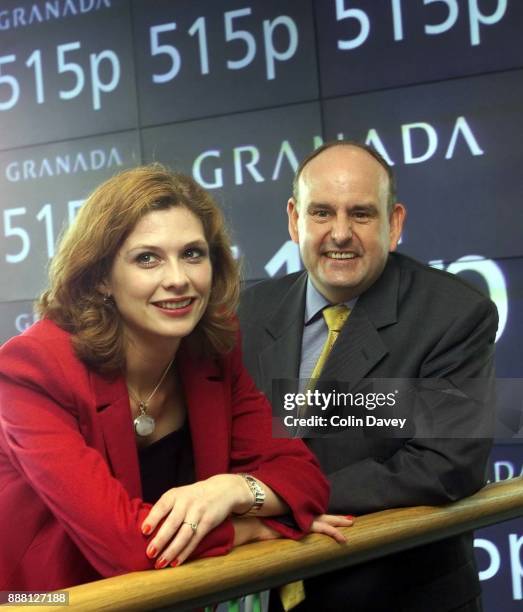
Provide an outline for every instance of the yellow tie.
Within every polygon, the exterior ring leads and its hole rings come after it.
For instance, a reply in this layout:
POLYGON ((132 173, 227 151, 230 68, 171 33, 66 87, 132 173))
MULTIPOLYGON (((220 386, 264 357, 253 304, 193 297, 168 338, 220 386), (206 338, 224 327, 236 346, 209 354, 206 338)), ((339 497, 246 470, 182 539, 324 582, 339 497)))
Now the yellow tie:
POLYGON ((305 595, 304 584, 302 580, 286 584, 279 588, 279 594, 283 609, 287 612, 305 600, 305 595))
POLYGON ((318 379, 327 359, 340 332, 350 313, 350 309, 344 304, 330 306, 325 308, 322 313, 328 328, 328 335, 316 364, 311 375, 311 379, 318 379))
MULTIPOLYGON (((318 379, 329 354, 340 332, 350 313, 350 309, 344 304, 330 306, 325 308, 322 313, 328 328, 328 335, 313 371, 311 375, 311 379, 318 379)), ((283 608, 286 612, 301 603, 305 598, 305 593, 303 581, 298 581, 281 586, 279 592, 283 608)))

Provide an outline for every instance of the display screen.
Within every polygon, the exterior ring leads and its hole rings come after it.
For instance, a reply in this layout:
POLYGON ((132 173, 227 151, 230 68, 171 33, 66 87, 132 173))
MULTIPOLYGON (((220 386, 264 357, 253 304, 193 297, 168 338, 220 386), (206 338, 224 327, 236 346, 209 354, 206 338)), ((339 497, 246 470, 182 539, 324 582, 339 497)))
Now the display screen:
MULTIPOLYGON (((246 283, 302 269, 298 249, 287 233, 286 206, 298 161, 324 141, 343 137, 372 144, 392 165, 397 176, 399 198, 409 211, 399 250, 433 266, 457 274, 482 289, 495 301, 500 317, 497 345, 497 376, 522 379, 523 296, 523 184, 521 180, 523 117, 523 1, 514 0, 2 0, 0 12, 0 343, 20 332, 33 322, 32 302, 46 286, 46 271, 57 241, 91 191, 105 179, 126 168, 155 161, 191 175, 211 192, 225 212, 246 283)), ((502 609, 515 610, 521 597, 521 571, 505 561, 517 573, 502 609)), ((505 578, 486 570, 494 561, 481 551, 484 584, 501 584, 505 578)), ((507 540, 505 547, 513 556, 516 544, 507 540)))

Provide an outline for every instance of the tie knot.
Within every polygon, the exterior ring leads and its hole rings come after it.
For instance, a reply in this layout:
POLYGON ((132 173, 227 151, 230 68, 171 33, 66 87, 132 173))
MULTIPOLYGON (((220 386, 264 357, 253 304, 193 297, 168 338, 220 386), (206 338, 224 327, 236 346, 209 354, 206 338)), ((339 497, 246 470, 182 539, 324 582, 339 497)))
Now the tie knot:
POLYGON ((329 331, 339 332, 342 328, 348 317, 350 313, 349 308, 343 304, 338 304, 340 305, 330 306, 325 308, 322 313, 328 327, 329 331))

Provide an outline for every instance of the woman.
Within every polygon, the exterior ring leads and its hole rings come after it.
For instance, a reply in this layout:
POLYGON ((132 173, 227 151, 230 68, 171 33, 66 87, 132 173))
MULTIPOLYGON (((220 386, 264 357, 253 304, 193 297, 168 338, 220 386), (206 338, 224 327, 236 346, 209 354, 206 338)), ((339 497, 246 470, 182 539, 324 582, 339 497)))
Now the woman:
POLYGON ((245 541, 283 536, 297 538, 312 529, 343 540, 334 526, 351 523, 321 515, 327 504, 328 487, 312 456, 300 441, 272 439, 270 408, 243 368, 233 313, 238 297, 238 276, 220 213, 209 195, 188 177, 171 174, 158 165, 129 170, 105 182, 91 195, 62 241, 51 267, 49 289, 39 298, 38 310, 43 319, 0 349, 0 590, 57 589, 130 571, 179 565, 188 558, 223 554, 245 541), (265 517, 292 514, 290 523, 265 517))

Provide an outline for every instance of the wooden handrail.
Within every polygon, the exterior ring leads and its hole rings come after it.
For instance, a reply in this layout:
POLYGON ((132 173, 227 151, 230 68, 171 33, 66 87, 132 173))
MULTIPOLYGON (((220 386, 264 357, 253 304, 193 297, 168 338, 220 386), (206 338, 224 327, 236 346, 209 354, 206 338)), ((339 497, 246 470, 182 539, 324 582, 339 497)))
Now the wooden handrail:
POLYGON ((237 548, 226 556, 197 560, 177 568, 136 572, 70 588, 68 606, 39 606, 39 611, 56 612, 60 610, 87 612, 98 610, 130 612, 166 608, 173 610, 185 610, 257 591, 297 579, 356 564, 523 515, 523 476, 489 485, 471 497, 440 507, 423 506, 388 510, 358 517, 353 527, 343 529, 349 543, 341 545, 326 536, 311 534, 300 541, 278 540, 248 544, 237 548))

